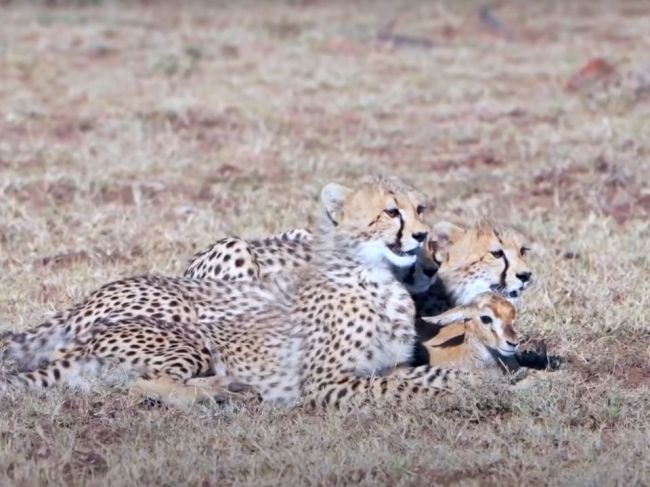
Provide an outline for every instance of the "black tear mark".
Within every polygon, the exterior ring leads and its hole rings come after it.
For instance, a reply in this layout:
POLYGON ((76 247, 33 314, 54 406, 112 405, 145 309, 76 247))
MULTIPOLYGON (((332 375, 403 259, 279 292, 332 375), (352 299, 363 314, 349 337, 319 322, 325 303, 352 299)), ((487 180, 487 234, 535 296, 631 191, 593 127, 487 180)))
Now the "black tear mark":
POLYGON ((331 215, 329 211, 326 210, 326 214, 328 218, 335 227, 339 225, 338 224, 331 215))
POLYGON ((501 284, 505 290, 506 284, 507 272, 509 268, 509 262, 504 252, 503 257, 503 259, 505 264, 504 269, 501 275, 501 284))
POLYGON ((403 236, 404 224, 404 220, 402 216, 401 211, 399 214, 399 218, 400 226, 398 232, 396 236, 396 244, 395 242, 396 247, 401 249, 401 241, 403 236))
MULTIPOLYGON (((505 290, 506 286, 507 272, 509 268, 509 262, 506 255, 505 251, 502 251, 502 257, 504 261, 505 267, 504 265, 504 270, 502 271, 500 281, 501 281, 501 285, 505 290)), ((494 231, 495 235, 499 241, 503 249, 503 243, 499 235, 496 231, 494 231)))

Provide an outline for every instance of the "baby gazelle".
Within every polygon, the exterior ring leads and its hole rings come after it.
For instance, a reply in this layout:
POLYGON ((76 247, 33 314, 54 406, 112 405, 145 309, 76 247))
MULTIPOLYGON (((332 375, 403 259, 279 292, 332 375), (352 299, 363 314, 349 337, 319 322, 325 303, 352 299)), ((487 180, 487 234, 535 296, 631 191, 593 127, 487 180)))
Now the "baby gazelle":
POLYGON ((420 361, 432 365, 453 367, 469 371, 475 371, 488 369, 506 371, 518 368, 514 355, 518 342, 517 336, 513 327, 516 311, 513 305, 505 299, 493 293, 484 293, 477 296, 469 305, 457 307, 439 315, 422 319, 418 326, 421 342, 419 351, 420 361))

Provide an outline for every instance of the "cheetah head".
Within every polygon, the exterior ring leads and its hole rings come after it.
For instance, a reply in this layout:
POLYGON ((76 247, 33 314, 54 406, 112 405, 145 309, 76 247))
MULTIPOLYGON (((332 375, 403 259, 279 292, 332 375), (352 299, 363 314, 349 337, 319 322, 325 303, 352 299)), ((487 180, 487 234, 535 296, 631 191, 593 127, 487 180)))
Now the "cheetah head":
POLYGON ((526 258, 529 251, 529 246, 523 236, 512 229, 498 228, 489 223, 484 222, 467 228, 463 228, 448 222, 441 222, 435 225, 423 253, 436 263, 439 267, 435 277, 444 287, 456 305, 467 304, 480 294, 489 291, 498 293, 515 305, 524 291, 532 282, 532 273, 526 258))
POLYGON ((333 226, 335 238, 344 238, 350 244, 355 259, 364 265, 373 268, 383 265, 387 267, 407 268, 413 265, 428 234, 428 228, 421 218, 427 207, 425 198, 413 188, 396 179, 390 178, 374 178, 363 180, 353 188, 334 183, 327 184, 322 191, 321 198, 329 223, 333 226))

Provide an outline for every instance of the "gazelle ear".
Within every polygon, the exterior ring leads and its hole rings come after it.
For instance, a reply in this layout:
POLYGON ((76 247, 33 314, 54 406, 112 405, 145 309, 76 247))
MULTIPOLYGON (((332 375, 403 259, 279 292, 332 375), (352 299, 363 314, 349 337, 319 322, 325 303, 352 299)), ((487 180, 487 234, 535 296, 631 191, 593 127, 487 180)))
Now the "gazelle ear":
POLYGON ((428 242, 429 250, 436 262, 441 263, 447 259, 449 247, 459 239, 464 234, 465 230, 461 227, 447 221, 443 221, 434 225, 431 237, 428 242))
POLYGON ((452 325, 443 326, 436 335, 427 342, 424 342, 436 347, 443 346, 450 341, 455 339, 459 340, 465 336, 466 330, 466 326, 463 324, 450 324, 452 325))
POLYGON ((345 199, 350 193, 352 190, 346 186, 336 183, 329 183, 321 190, 321 202, 330 220, 336 225, 338 224, 342 216, 342 210, 345 199))
POLYGON ((463 322, 471 318, 474 313, 475 315, 475 306, 471 305, 464 306, 457 306, 440 314, 426 317, 420 317, 423 321, 442 327, 455 322, 463 322))

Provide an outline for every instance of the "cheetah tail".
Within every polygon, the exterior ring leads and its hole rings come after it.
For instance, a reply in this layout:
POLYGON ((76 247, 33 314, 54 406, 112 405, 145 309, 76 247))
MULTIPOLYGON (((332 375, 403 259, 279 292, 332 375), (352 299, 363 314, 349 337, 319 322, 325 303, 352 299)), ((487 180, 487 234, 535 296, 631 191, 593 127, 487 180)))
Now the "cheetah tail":
POLYGON ((68 341, 68 333, 65 328, 67 312, 59 312, 51 318, 37 326, 24 331, 8 331, 0 333, 0 359, 3 363, 12 362, 20 369, 29 369, 34 368, 44 361, 48 360, 52 353, 68 341))
POLYGON ((142 374, 141 370, 118 367, 115 361, 94 356, 76 357, 65 356, 63 358, 52 361, 35 370, 5 373, 0 380, 0 392, 15 392, 29 390, 43 390, 59 385, 64 384, 82 391, 90 390, 94 380, 101 378, 101 382, 111 385, 120 382, 132 381, 136 377, 142 374))
POLYGON ((356 407, 369 404, 389 404, 393 405, 410 404, 419 399, 433 398, 450 391, 459 386, 465 387, 471 381, 471 377, 457 369, 448 369, 425 365, 413 368, 396 369, 386 376, 380 377, 344 377, 323 382, 307 394, 307 404, 312 407, 356 407))

